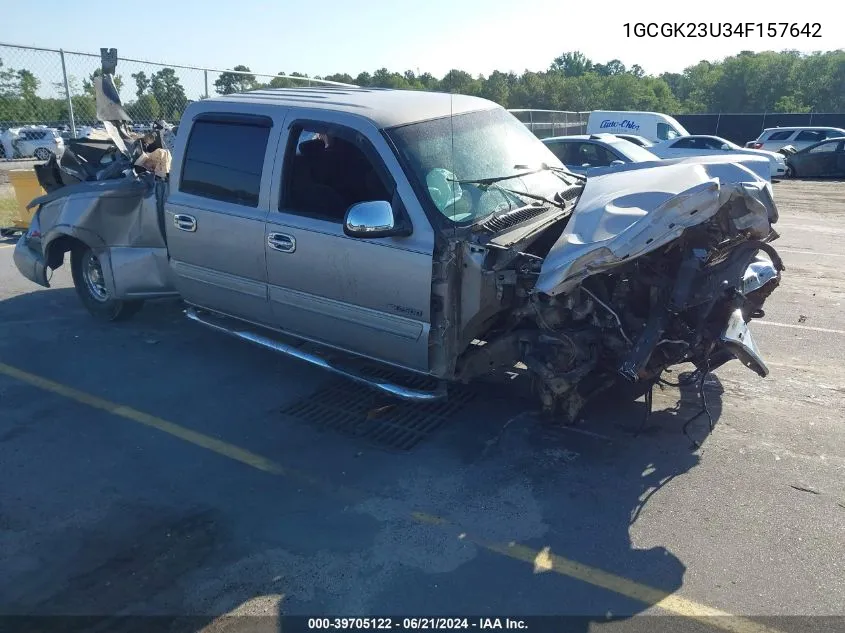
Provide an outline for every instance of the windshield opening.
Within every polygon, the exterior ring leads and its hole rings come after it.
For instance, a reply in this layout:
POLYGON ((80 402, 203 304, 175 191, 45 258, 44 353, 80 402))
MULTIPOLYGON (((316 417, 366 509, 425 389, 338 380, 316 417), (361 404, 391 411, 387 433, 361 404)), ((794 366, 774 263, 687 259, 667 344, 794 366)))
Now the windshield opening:
POLYGON ((520 196, 519 191, 550 197, 568 184, 551 171, 541 169, 544 164, 554 168, 563 168, 562 164, 541 141, 510 113, 500 107, 410 124, 388 129, 386 133, 396 147, 418 189, 426 193, 425 202, 434 207, 444 218, 461 225, 474 223, 496 212, 519 208, 535 202, 532 198, 520 196), (468 182, 502 178, 516 175, 498 183, 468 182))
POLYGON ((684 136, 679 131, 669 124, 664 122, 657 122, 657 137, 661 140, 670 140, 684 136))

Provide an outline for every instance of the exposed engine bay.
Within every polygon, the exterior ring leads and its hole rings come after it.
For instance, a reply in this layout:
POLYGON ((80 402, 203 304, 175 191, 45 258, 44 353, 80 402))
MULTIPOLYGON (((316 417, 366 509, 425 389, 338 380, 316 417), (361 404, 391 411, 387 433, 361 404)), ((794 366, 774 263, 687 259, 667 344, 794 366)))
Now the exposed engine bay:
MULTIPOLYGON (((693 363, 696 378, 736 357, 762 377, 769 373, 754 344, 746 323, 763 315, 763 303, 779 282, 783 264, 770 242, 778 237, 770 225, 778 219, 767 182, 729 183, 716 176, 728 168, 721 164, 696 166, 676 193, 665 189, 654 197, 658 204, 646 209, 647 195, 623 208, 625 182, 614 175, 613 190, 604 190, 600 177, 578 186, 578 198, 560 217, 541 230, 527 229, 523 238, 516 227, 509 229, 512 240, 482 235, 463 243, 464 287, 467 291, 467 262, 475 263, 488 281, 487 310, 495 300, 500 308, 480 322, 467 322, 461 345, 466 345, 454 368, 457 379, 464 380, 519 362, 528 370, 545 411, 572 422, 589 399, 621 380, 650 389, 672 365, 693 363)), ((641 185, 652 177, 648 169, 632 168, 627 176, 641 185)), ((660 189, 667 183, 655 181, 660 189)))

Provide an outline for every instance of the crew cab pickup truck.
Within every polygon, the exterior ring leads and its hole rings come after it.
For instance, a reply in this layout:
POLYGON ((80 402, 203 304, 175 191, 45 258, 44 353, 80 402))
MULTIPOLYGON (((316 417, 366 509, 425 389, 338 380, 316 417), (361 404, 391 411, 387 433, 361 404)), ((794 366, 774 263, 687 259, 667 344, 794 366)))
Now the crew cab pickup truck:
POLYGON ((490 101, 462 95, 332 86, 302 89, 260 90, 190 103, 181 120, 168 179, 130 169, 119 178, 66 185, 33 202, 39 209, 13 255, 19 271, 35 283, 48 287, 48 271, 62 266, 68 252, 78 296, 93 315, 108 320, 130 317, 148 297, 182 297, 188 318, 243 339, 320 366, 397 397, 422 401, 447 396, 446 385, 518 366, 530 374, 545 409, 571 419, 590 398, 620 380, 652 386, 671 364, 694 363, 697 377, 736 357, 763 377, 768 372, 747 326, 781 278, 782 262, 771 245, 777 214, 770 183, 741 163, 721 156, 632 164, 589 179, 573 174, 510 113, 490 101), (420 389, 375 378, 346 359, 362 358, 435 379, 438 388, 420 389))

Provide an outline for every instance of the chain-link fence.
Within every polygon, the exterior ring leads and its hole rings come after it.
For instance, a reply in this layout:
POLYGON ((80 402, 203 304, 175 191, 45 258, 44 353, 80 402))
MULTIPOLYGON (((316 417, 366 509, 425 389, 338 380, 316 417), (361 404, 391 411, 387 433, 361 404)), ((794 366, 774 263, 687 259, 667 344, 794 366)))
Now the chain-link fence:
POLYGON ((529 128, 540 139, 558 136, 581 134, 586 133, 587 122, 590 112, 577 112, 535 109, 510 109, 511 113, 529 128))
MULTIPOLYGON (((19 156, 31 155, 32 146, 48 143, 54 131, 65 138, 84 136, 92 127, 97 126, 94 78, 101 73, 101 57, 99 53, 83 53, 0 43, 0 134, 14 129, 16 141, 23 129, 24 142, 11 145, 0 141, 0 157, 12 158, 9 151, 19 156), (31 126, 42 126, 47 129, 27 129, 31 126)), ((160 119, 176 124, 188 103, 217 94, 225 94, 263 87, 286 87, 332 83, 301 76, 268 75, 244 71, 220 70, 119 58, 115 75, 115 83, 120 93, 121 100, 137 131, 148 129, 152 122, 160 119)))

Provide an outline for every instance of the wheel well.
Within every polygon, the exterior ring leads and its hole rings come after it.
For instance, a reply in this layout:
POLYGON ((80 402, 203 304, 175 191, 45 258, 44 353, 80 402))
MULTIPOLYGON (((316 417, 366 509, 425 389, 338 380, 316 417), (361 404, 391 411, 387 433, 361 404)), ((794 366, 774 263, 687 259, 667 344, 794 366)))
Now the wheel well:
POLYGON ((77 247, 88 247, 85 243, 78 239, 67 235, 63 235, 50 242, 46 256, 46 263, 49 268, 53 270, 60 268, 64 262, 65 254, 77 247))

